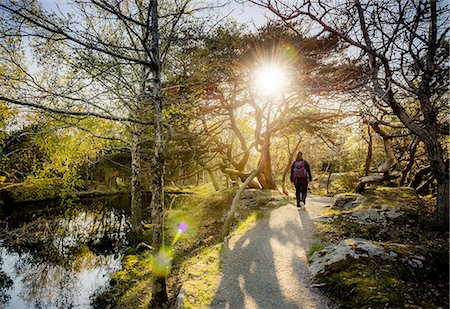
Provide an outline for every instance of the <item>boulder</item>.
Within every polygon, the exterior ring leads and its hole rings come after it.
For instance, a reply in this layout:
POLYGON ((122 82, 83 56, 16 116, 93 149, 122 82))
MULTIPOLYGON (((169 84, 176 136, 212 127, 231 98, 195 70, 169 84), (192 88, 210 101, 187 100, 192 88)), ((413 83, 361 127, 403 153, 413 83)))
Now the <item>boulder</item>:
POLYGON ((287 197, 279 191, 275 190, 248 189, 247 189, 242 193, 241 198, 243 204, 252 207, 258 207, 263 206, 270 207, 276 207, 285 204, 287 201, 287 197))
POLYGON ((357 207, 363 203, 367 200, 367 198, 360 194, 352 193, 341 193, 343 194, 338 194, 334 196, 334 202, 332 208, 332 209, 339 210, 349 210, 357 207))
POLYGON ((417 268, 423 268, 426 259, 421 249, 412 246, 390 243, 375 242, 359 238, 351 238, 343 240, 336 245, 331 245, 316 253, 311 257, 309 269, 310 273, 313 278, 318 275, 327 274, 332 271, 338 271, 341 269, 345 269, 348 264, 355 260, 376 258, 388 261, 394 261, 408 267, 417 268))
POLYGON ((335 264, 351 259, 369 258, 375 256, 391 260, 395 259, 397 256, 396 252, 388 251, 379 243, 357 238, 352 238, 350 239, 345 239, 336 245, 326 247, 326 248, 316 253, 311 257, 309 269, 312 277, 315 277, 320 274, 324 274, 335 264))
POLYGON ((391 209, 358 209, 350 212, 347 218, 351 219, 356 222, 360 224, 377 224, 386 225, 388 220, 389 219, 393 219, 401 216, 405 213, 398 209, 393 208, 391 209))
POLYGON ((181 309, 185 308, 184 303, 184 299, 186 295, 186 291, 182 288, 181 288, 177 297, 175 308, 180 309, 181 309))

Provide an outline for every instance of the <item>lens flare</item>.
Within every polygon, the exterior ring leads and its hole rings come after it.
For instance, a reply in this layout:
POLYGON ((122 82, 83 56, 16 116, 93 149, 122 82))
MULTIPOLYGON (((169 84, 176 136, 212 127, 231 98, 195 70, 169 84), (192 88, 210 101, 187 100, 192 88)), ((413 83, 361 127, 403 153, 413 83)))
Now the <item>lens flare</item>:
POLYGON ((173 257, 173 251, 171 246, 166 245, 161 247, 157 254, 153 256, 152 265, 152 269, 154 274, 159 277, 165 277, 169 275, 171 270, 173 257))
POLYGON ((178 233, 183 234, 187 229, 187 224, 183 222, 179 224, 178 229, 178 233))
POLYGON ((174 237, 172 244, 173 245, 178 241, 182 234, 184 234, 187 230, 188 227, 186 223, 182 222, 178 225, 178 227, 177 232, 174 237))

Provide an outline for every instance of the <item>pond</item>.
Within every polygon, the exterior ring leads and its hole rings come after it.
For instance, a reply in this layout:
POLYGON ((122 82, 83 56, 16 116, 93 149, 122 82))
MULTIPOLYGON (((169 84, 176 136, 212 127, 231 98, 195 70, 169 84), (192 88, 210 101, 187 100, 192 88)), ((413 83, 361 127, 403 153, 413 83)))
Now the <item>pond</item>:
POLYGON ((95 292, 108 285, 112 274, 119 269, 122 256, 127 244, 127 234, 130 229, 129 216, 130 195, 115 195, 113 196, 82 199, 63 206, 61 201, 53 201, 28 204, 4 205, 0 206, 0 308, 89 308, 95 292))

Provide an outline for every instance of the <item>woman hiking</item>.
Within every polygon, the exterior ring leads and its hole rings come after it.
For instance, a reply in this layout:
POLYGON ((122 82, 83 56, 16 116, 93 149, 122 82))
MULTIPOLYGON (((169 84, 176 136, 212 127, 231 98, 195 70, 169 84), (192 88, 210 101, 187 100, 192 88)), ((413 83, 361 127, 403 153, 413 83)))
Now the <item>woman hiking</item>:
POLYGON ((302 151, 299 151, 296 156, 296 160, 292 163, 291 170, 290 180, 294 185, 296 189, 296 194, 297 208, 304 209, 307 192, 308 185, 308 181, 312 181, 312 177, 310 169, 309 163, 303 159, 302 151))

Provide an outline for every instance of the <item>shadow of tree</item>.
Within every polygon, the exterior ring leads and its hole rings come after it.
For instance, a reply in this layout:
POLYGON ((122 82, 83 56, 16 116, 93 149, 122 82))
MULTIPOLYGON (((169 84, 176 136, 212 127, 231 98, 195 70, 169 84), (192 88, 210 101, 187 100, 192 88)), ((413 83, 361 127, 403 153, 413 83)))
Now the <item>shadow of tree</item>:
POLYGON ((258 220, 256 226, 250 231, 243 235, 236 235, 230 239, 230 247, 224 259, 223 270, 223 276, 212 304, 210 308, 327 308, 327 301, 317 290, 309 286, 309 274, 306 253, 312 243, 312 235, 314 231, 314 224, 307 211, 299 211, 291 203, 285 206, 273 210, 268 217, 258 220))

